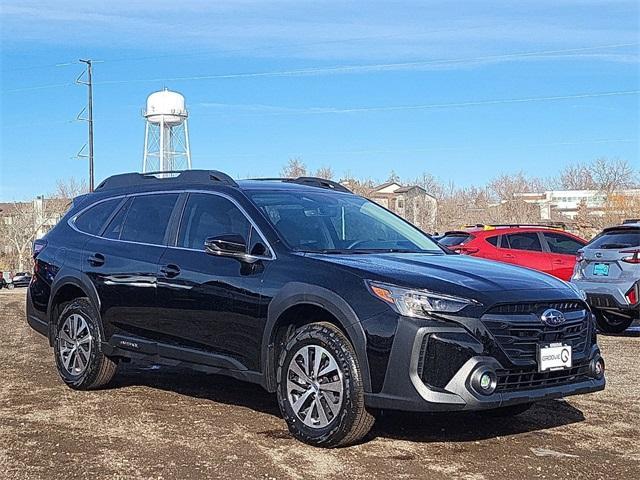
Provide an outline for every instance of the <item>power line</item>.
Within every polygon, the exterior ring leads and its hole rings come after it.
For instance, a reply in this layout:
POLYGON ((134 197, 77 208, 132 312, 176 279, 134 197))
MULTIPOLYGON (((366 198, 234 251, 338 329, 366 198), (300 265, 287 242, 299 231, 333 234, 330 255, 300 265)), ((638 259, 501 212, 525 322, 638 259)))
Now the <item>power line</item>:
MULTIPOLYGON (((150 83, 174 81, 194 81, 224 79, 271 77, 306 76, 336 74, 362 73, 443 65, 461 63, 482 62, 542 56, 551 56, 560 54, 575 53, 594 50, 632 46, 639 45, 636 43, 623 43, 576 48, 552 50, 517 52, 506 54, 490 55, 449 59, 440 59, 424 61, 350 65, 274 71, 234 73, 222 74, 200 75, 180 77, 169 77, 146 79, 118 79, 95 82, 96 85, 105 85, 135 83, 150 83)), ((66 83, 21 88, 5 90, 1 93, 14 93, 33 90, 37 90, 62 87, 70 85, 66 83)))
POLYGON ((521 103, 528 103, 544 101, 552 101, 619 96, 634 95, 640 94, 640 90, 631 90, 627 91, 598 92, 538 97, 531 97, 504 99, 484 100, 459 102, 426 104, 361 107, 344 108, 324 107, 293 108, 268 105, 234 105, 216 104, 220 106, 228 106, 234 108, 253 108, 260 107, 268 110, 264 112, 250 113, 244 115, 304 115, 335 114, 390 111, 436 109, 457 108, 490 105, 521 103))

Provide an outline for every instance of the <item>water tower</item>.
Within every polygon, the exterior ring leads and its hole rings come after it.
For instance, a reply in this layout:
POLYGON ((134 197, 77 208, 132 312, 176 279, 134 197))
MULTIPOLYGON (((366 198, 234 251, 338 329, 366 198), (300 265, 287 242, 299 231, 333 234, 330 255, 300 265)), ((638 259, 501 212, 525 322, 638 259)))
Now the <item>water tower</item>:
POLYGON ((145 130, 143 165, 143 173, 155 171, 170 171, 191 169, 191 155, 190 151, 187 120, 188 114, 186 108, 184 95, 165 89, 149 95, 143 115, 146 121, 145 130))

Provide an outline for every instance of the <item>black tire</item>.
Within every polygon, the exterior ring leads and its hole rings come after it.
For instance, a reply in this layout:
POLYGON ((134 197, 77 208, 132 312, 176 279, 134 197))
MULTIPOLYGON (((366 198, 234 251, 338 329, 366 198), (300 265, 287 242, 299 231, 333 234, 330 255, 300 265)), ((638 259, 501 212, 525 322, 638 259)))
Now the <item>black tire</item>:
POLYGON ((11 290, 15 288, 15 285, 13 283, 9 283, 6 288, 11 290))
POLYGON ((334 325, 325 322, 308 324, 296 330, 280 354, 277 371, 277 394, 279 406, 283 417, 287 423, 290 433, 296 438, 311 445, 326 448, 347 446, 355 443, 362 439, 371 429, 375 420, 365 407, 363 382, 359 364, 352 346, 343 333, 334 325), (332 355, 342 376, 342 401, 339 409, 325 427, 312 427, 305 424, 293 409, 287 389, 287 380, 289 373, 289 367, 296 354, 305 346, 321 347, 332 355))
POLYGON ((117 361, 106 356, 102 350, 102 339, 97 312, 88 298, 82 297, 73 300, 63 306, 55 324, 54 355, 58 372, 61 378, 69 387, 79 390, 87 390, 100 388, 110 382, 117 372, 117 361), (61 330, 64 324, 72 315, 79 315, 85 321, 91 336, 90 342, 91 346, 89 357, 84 370, 78 374, 70 373, 65 366, 60 351, 61 337, 61 330))
POLYGON ((515 416, 523 413, 529 410, 533 405, 533 403, 523 403, 499 408, 481 411, 480 412, 482 415, 497 418, 506 418, 515 416))
POLYGON ((633 317, 622 314, 618 314, 617 312, 609 311, 594 310, 594 312, 599 330, 605 333, 621 333, 631 326, 634 320, 633 317))

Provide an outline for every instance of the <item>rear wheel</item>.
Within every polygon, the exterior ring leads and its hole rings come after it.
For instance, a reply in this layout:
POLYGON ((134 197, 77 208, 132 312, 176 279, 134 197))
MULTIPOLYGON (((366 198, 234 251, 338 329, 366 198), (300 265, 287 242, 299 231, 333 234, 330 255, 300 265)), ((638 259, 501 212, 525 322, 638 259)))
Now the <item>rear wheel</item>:
POLYGON ((116 361, 106 356, 102 350, 102 341, 97 312, 88 298, 77 298, 64 306, 56 322, 54 348, 56 363, 59 375, 66 384, 72 388, 80 390, 94 389, 106 385, 114 376, 117 369, 116 361))
POLYGON ((277 374, 277 393, 280 410, 293 436, 306 443, 322 447, 339 447, 356 443, 370 431, 375 419, 366 409, 364 403, 364 392, 360 368, 352 346, 349 341, 340 330, 330 323, 312 323, 304 326, 297 330, 287 343, 280 356, 277 374))
POLYGON ((596 321, 599 329, 603 332, 608 333, 622 333, 631 325, 634 319, 631 317, 618 312, 612 311, 595 310, 594 313, 596 317, 596 321))

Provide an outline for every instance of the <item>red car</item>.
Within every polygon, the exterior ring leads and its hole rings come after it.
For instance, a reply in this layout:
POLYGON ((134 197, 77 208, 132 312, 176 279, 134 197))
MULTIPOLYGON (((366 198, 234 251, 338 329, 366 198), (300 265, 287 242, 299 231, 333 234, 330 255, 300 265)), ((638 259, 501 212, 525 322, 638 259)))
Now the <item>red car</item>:
POLYGON ((543 226, 505 225, 477 225, 463 230, 448 232, 438 240, 440 244, 458 253, 510 263, 534 269, 553 275, 564 280, 571 278, 576 260, 577 251, 588 242, 561 229, 543 226))

